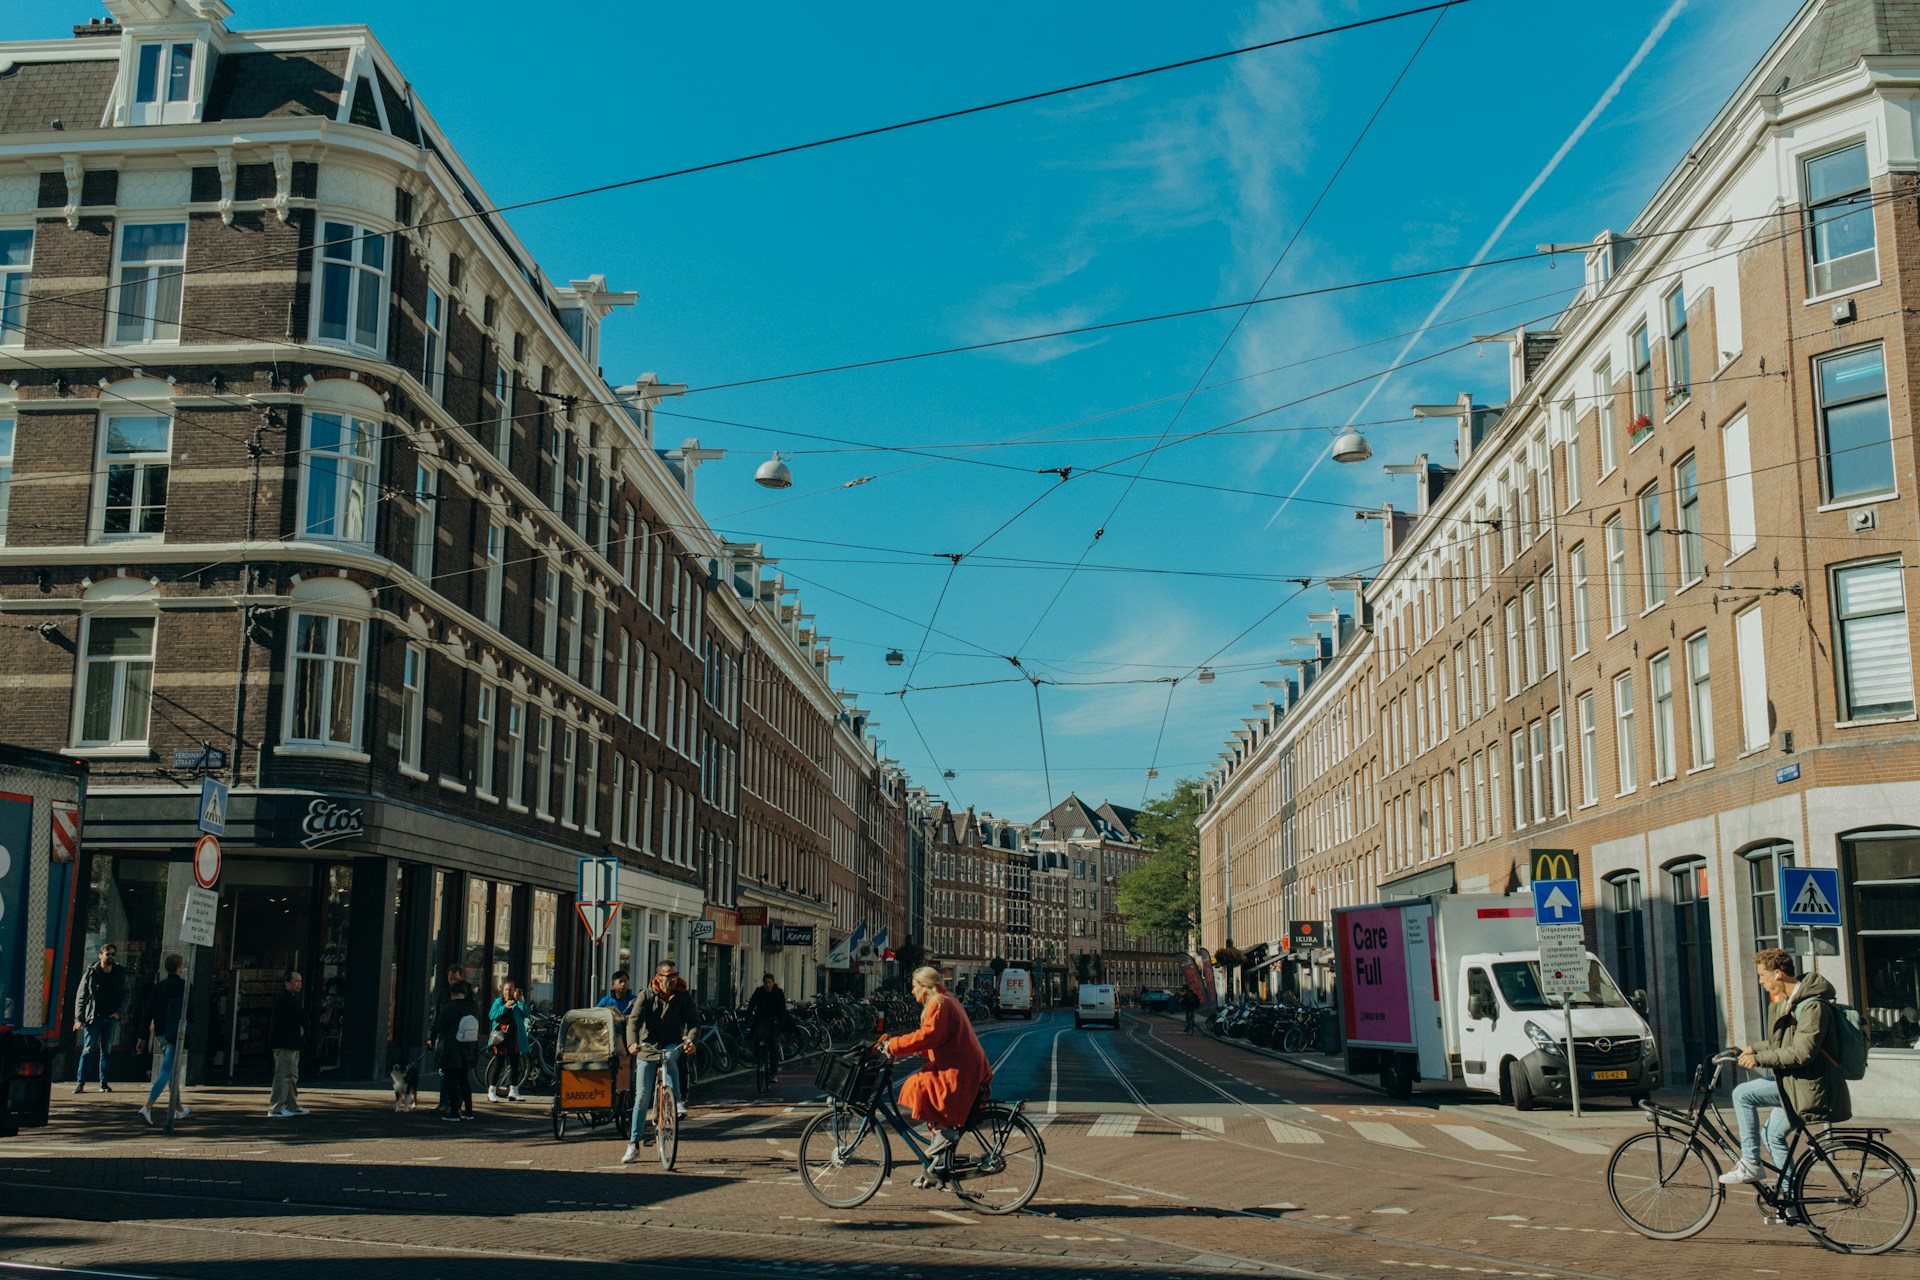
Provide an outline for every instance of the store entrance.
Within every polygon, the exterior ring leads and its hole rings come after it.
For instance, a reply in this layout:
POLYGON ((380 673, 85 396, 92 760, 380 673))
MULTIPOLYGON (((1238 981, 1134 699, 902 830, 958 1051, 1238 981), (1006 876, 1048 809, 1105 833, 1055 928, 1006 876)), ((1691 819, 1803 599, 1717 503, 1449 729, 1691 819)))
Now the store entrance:
POLYGON ((210 1042, 206 1045, 207 1074, 212 1078, 239 1082, 271 1079, 273 1061, 267 1040, 272 1006, 282 987, 286 968, 310 971, 313 954, 315 879, 320 869, 311 864, 254 862, 229 860, 221 879, 221 902, 213 949, 215 990, 210 1042))

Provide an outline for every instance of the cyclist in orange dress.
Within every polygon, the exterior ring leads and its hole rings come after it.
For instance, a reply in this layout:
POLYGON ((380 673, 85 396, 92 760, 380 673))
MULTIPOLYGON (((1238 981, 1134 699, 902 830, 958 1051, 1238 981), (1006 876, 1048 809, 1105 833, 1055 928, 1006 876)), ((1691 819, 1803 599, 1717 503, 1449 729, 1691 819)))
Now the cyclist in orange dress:
POLYGON ((948 992, 938 970, 924 965, 912 975, 911 993, 923 1009, 919 1030, 882 1040, 878 1048, 896 1058, 919 1055, 928 1059, 925 1067, 908 1078, 901 1087, 900 1102, 914 1118, 927 1124, 934 1134, 927 1150, 930 1156, 947 1150, 955 1144, 983 1087, 991 1080, 991 1066, 971 1023, 957 999, 948 992))

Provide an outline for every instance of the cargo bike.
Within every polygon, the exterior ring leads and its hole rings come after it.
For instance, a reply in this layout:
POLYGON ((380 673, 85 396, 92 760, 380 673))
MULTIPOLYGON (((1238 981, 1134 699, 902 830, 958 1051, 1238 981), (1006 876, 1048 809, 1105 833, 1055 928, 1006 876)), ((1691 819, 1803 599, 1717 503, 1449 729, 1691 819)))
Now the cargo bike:
POLYGON ((624 1138, 632 1107, 633 1069, 631 1058, 626 1054, 613 1009, 598 1007, 569 1010, 563 1015, 556 1042, 556 1084, 550 1114, 554 1139, 563 1140, 570 1128, 585 1130, 612 1125, 616 1136, 624 1138))

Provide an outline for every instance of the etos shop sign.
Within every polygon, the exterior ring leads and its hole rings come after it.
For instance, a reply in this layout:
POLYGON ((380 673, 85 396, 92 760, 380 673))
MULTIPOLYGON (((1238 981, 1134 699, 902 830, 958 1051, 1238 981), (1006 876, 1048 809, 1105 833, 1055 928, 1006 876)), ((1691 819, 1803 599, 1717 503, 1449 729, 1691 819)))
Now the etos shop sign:
POLYGON ((276 843, 282 847, 316 848, 364 835, 366 828, 364 808, 360 805, 324 797, 293 797, 279 801, 280 808, 275 825, 276 843))

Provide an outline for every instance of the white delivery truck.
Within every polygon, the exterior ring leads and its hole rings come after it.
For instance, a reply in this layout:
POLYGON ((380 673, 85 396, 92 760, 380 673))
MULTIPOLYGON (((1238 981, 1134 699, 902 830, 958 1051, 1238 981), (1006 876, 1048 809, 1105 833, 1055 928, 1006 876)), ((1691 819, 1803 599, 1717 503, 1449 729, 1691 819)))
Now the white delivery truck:
MULTIPOLYGON (((1348 1070, 1378 1073, 1383 1088, 1394 1098, 1408 1098, 1416 1081, 1458 1081, 1470 1088, 1497 1094, 1520 1110, 1530 1110, 1538 1099, 1570 1097, 1566 1017, 1559 1000, 1542 995, 1532 898, 1486 894, 1439 894, 1335 910, 1332 923, 1348 1070)), ((1659 1084, 1659 1064, 1652 1032, 1639 1009, 1622 995, 1600 961, 1588 952, 1589 990, 1571 1002, 1575 1062, 1581 1097, 1622 1096, 1637 1104, 1659 1084)))
POLYGON ((1031 972, 1023 968, 1008 967, 999 974, 998 995, 998 1014, 1002 1017, 1018 1016, 1030 1019, 1033 1015, 1033 992, 1031 972))

